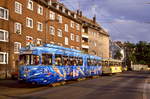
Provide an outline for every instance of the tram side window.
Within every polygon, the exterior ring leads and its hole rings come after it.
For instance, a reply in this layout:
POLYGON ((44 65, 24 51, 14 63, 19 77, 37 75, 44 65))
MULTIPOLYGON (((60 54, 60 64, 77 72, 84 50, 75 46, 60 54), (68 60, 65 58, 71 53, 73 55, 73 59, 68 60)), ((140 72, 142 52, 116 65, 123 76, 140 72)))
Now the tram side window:
POLYGON ((19 65, 38 65, 39 64, 40 56, 34 55, 20 55, 19 58, 19 65))
POLYGON ((90 66, 91 65, 91 61, 88 57, 87 61, 87 65, 90 66))
POLYGON ((83 59, 82 58, 78 58, 78 66, 83 66, 83 59))
POLYGON ((101 66, 102 66, 102 61, 98 60, 98 65, 101 66))
POLYGON ((52 65, 52 54, 42 54, 42 64, 45 65, 52 65))
POLYGON ((111 66, 114 66, 113 62, 109 62, 110 67, 111 66))
POLYGON ((58 66, 62 66, 62 55, 55 55, 55 65, 58 66))
POLYGON ((65 66, 69 66, 70 64, 69 57, 67 56, 63 56, 63 60, 62 58, 63 62, 64 67, 65 66))

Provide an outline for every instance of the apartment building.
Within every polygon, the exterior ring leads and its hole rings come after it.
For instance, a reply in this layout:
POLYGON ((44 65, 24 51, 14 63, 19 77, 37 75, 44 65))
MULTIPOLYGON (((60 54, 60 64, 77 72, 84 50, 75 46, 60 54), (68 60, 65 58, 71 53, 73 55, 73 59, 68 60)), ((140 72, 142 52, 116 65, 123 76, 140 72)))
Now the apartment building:
POLYGON ((80 50, 81 48, 81 43, 82 39, 81 34, 81 26, 82 24, 80 20, 78 20, 77 15, 75 12, 71 11, 64 6, 64 5, 60 3, 55 0, 1 0, 0 3, 0 78, 3 78, 10 77, 10 73, 14 71, 18 68, 18 59, 19 49, 28 45, 30 44, 28 43, 32 43, 35 45, 39 46, 45 43, 57 44, 58 45, 70 48, 72 48, 80 50))
POLYGON ((96 21, 96 16, 93 17, 93 19, 90 19, 84 16, 83 16, 81 11, 77 11, 77 16, 78 14, 79 18, 82 22, 82 45, 81 43, 82 50, 83 52, 88 53, 90 54, 99 56, 105 58, 109 58, 109 36, 108 32, 105 31, 96 21))

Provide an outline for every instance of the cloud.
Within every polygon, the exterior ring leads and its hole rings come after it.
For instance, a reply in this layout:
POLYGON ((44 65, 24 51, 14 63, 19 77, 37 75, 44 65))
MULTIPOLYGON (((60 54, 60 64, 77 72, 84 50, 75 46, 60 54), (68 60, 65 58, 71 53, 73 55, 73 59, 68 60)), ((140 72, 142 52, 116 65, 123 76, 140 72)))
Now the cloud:
POLYGON ((119 40, 136 42, 140 40, 143 40, 150 41, 150 34, 149 36, 150 28, 149 29, 150 25, 148 22, 150 22, 150 13, 148 13, 150 10, 150 5, 146 5, 145 2, 149 2, 149 0, 61 0, 70 8, 74 8, 74 10, 79 9, 79 8, 83 11, 84 15, 90 18, 92 18, 96 13, 97 17, 97 21, 100 22, 101 25, 108 30, 113 40, 119 40), (66 2, 68 3, 65 3, 66 2))

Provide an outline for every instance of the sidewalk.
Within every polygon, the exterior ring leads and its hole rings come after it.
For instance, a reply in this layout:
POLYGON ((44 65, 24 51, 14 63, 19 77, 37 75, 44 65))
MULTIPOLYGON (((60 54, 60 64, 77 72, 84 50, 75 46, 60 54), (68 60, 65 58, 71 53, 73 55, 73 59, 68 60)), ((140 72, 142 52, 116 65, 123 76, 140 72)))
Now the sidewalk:
POLYGON ((18 80, 0 80, 0 99, 9 98, 15 98, 15 96, 21 95, 34 92, 36 91, 43 90, 46 88, 49 88, 47 86, 43 87, 34 87, 34 86, 23 83, 19 83, 18 80))

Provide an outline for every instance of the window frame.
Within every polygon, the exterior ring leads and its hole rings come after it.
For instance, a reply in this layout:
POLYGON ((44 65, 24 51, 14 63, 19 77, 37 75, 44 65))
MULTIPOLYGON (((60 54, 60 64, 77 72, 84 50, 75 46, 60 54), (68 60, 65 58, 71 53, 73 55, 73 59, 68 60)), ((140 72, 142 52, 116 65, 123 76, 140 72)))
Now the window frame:
POLYGON ((80 24, 77 23, 76 26, 76 30, 78 30, 79 32, 80 28, 80 24))
POLYGON ((49 32, 51 35, 55 35, 55 27, 51 26, 49 26, 49 32), (52 31, 53 31, 53 32, 52 33, 52 31))
POLYGON ((29 28, 33 28, 34 23, 33 23, 33 19, 29 17, 26 17, 26 26, 29 28), (30 26, 29 21, 31 21, 32 22, 32 26, 30 26))
POLYGON ((57 17, 59 23, 64 23, 62 21, 62 17, 63 16, 59 15, 57 17))
POLYGON ((70 36, 72 37, 70 37, 73 42, 74 40, 74 34, 72 32, 70 36))
POLYGON ((62 37, 62 30, 60 29, 58 29, 57 32, 58 37, 62 37))
POLYGON ((15 12, 18 14, 22 14, 22 4, 20 2, 16 1, 15 2, 15 12), (18 10, 17 8, 17 4, 19 8, 18 10))
POLYGON ((43 23, 41 22, 37 22, 37 31, 38 31, 42 32, 43 30, 43 23))
POLYGON ((32 0, 28 0, 27 5, 27 7, 28 9, 33 11, 34 5, 33 5, 33 1, 32 0), (31 3, 32 5, 30 9, 29 3, 31 3))
POLYGON ((55 12, 51 11, 49 13, 49 19, 51 20, 55 20, 55 12))
POLYGON ((65 32, 68 32, 69 29, 68 24, 65 24, 65 32))
POLYGON ((6 52, 0 52, 0 54, 4 55, 3 56, 2 59, 3 57, 2 62, 0 62, 0 64, 8 64, 8 53, 6 52))
POLYGON ((42 45, 42 39, 37 38, 36 41, 37 41, 36 44, 38 45, 42 45), (40 43, 41 44, 38 43, 39 41, 40 43))
POLYGON ((67 37, 65 37, 65 45, 69 45, 69 38, 67 37))
POLYGON ((0 9, 4 10, 4 14, 3 12, 4 17, 1 17, 0 15, 0 19, 8 20, 9 18, 9 10, 5 8, 1 7, 0 8, 0 9))
POLYGON ((0 41, 4 42, 8 42, 9 38, 9 32, 5 30, 1 29, 0 30, 1 31, 4 33, 4 40, 1 40, 0 38, 0 41), (6 35, 6 34, 7 34, 8 35, 6 35), (6 37, 7 36, 7 39, 6 37))
POLYGON ((17 34, 22 34, 22 24, 18 22, 15 22, 14 27, 14 32, 17 34), (20 27, 20 29, 16 29, 19 27, 20 27), (19 33, 16 32, 19 30, 19 33))
POLYGON ((14 53, 18 54, 19 53, 19 49, 21 49, 21 43, 19 42, 14 42, 14 53), (15 49, 15 43, 17 47, 17 50, 15 49))
POLYGON ((43 6, 39 5, 38 4, 37 12, 39 15, 43 15, 44 9, 43 11, 43 6))
POLYGON ((74 28, 75 22, 73 21, 71 21, 70 26, 72 28, 74 28))
POLYGON ((78 35, 76 35, 76 42, 80 42, 80 36, 78 35))

